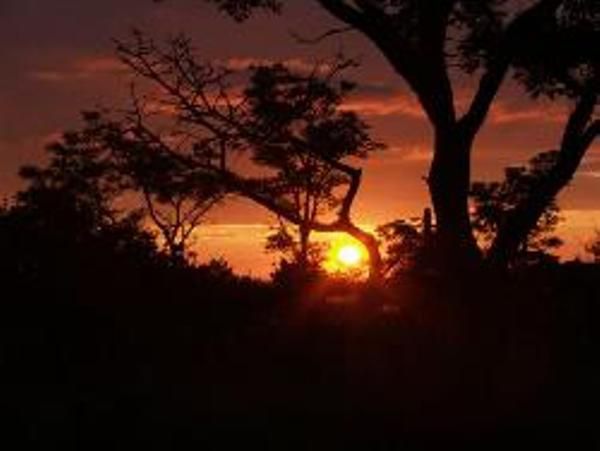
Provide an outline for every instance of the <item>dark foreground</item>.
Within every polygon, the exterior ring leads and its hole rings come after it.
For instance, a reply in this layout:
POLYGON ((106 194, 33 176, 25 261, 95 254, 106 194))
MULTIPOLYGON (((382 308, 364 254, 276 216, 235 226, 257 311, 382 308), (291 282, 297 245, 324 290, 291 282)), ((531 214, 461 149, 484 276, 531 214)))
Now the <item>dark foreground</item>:
POLYGON ((499 283, 449 287, 438 280, 409 279, 383 292, 362 293, 362 301, 342 304, 323 304, 318 286, 296 298, 285 290, 204 269, 169 269, 119 262, 105 265, 99 260, 75 261, 70 268, 49 266, 35 275, 4 267, 1 333, 3 449, 15 438, 19 448, 62 449, 168 449, 198 447, 202 449, 440 449, 439 445, 493 449, 540 449, 542 445, 559 443, 572 449, 597 449, 600 445, 597 430, 599 391, 600 300, 598 267, 580 265, 540 270, 499 283))

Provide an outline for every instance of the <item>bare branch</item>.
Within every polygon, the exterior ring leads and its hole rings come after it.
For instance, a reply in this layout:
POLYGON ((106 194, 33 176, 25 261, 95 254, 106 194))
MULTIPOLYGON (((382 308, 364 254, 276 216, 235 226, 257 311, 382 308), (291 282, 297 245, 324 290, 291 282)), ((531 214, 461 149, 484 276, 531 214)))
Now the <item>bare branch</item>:
POLYGON ((345 27, 332 28, 312 38, 304 37, 298 33, 291 31, 290 32, 291 35, 298 43, 310 45, 317 44, 331 37, 350 32, 356 29, 352 26, 347 26, 345 27))

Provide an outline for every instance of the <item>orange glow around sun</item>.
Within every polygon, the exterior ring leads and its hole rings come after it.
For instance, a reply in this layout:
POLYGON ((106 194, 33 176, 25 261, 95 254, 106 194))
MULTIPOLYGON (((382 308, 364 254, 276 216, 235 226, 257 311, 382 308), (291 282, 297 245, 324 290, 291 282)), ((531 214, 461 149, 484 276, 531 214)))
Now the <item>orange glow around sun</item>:
POLYGON ((366 250, 363 245, 353 239, 344 237, 335 240, 331 242, 327 256, 323 266, 329 273, 346 275, 347 274, 354 274, 362 272, 365 268, 368 260, 368 255, 366 250))

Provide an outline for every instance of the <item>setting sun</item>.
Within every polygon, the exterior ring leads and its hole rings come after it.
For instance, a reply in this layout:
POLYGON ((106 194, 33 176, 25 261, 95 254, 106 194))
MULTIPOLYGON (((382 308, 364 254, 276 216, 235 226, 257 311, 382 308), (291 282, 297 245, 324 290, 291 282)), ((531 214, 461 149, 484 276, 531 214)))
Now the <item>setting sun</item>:
POLYGON ((365 268, 368 260, 368 254, 362 245, 358 242, 345 237, 341 237, 332 241, 329 247, 326 259, 323 266, 329 273, 336 274, 355 274, 365 268))
POLYGON ((347 266, 356 266, 360 263, 362 259, 361 250, 358 246, 354 245, 345 245, 338 250, 336 257, 339 261, 341 263, 347 266))

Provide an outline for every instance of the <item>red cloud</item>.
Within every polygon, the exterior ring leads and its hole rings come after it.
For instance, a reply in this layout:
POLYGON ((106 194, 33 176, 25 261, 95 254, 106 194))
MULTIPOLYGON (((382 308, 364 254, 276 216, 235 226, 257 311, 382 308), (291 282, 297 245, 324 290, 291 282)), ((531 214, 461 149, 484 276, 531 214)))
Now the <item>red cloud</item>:
POLYGON ((44 69, 32 71, 28 74, 29 78, 36 80, 48 82, 61 82, 79 80, 92 78, 99 75, 116 74, 124 71, 125 67, 117 58, 113 57, 100 56, 98 57, 83 57, 74 61, 65 68, 57 69, 44 69))

